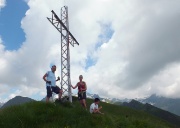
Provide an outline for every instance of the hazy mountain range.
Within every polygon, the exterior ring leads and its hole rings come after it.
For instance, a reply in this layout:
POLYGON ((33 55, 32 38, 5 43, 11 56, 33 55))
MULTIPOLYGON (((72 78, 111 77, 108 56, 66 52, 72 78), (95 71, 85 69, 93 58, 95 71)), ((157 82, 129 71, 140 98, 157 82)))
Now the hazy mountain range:
POLYGON ((0 101, 0 109, 2 107, 4 103, 1 103, 0 101))
MULTIPOLYGON (((154 94, 149 97, 141 99, 135 99, 135 100, 140 102, 144 104, 146 104, 147 103, 159 108, 163 110, 165 110, 177 115, 180 116, 180 98, 176 99, 169 98, 158 96, 154 94)), ((125 102, 128 103, 132 101, 132 99, 126 99, 110 98, 105 98, 101 97, 97 94, 91 94, 87 92, 87 98, 91 98, 92 99, 96 98, 100 98, 102 102, 105 102, 113 104, 121 105, 125 102)), ((16 96, 15 98, 9 100, 8 102, 4 103, 0 103, 0 107, 3 108, 8 106, 21 104, 24 103, 31 101, 36 101, 32 99, 27 97, 16 96)), ((73 96, 78 96, 76 95, 75 95, 73 96)), ((45 100, 44 97, 43 99, 45 100)))
POLYGON ((166 111, 154 106, 147 103, 144 104, 138 101, 134 100, 132 100, 132 101, 128 103, 129 102, 125 102, 121 105, 124 106, 129 107, 134 109, 143 111, 158 117, 169 122, 173 124, 177 124, 175 125, 180 126, 180 116, 177 115, 170 112, 166 111))
POLYGON ((155 95, 151 95, 150 97, 143 99, 139 99, 140 102, 144 103, 148 103, 152 105, 162 109, 170 112, 180 116, 180 98, 172 99, 174 98, 168 98, 160 96, 158 96, 154 94, 155 95))
MULTIPOLYGON (((180 98, 172 99, 174 98, 168 98, 160 96, 158 96, 154 94, 149 97, 141 99, 137 99, 137 97, 135 100, 140 102, 144 104, 148 103, 149 104, 159 108, 163 110, 165 110, 177 115, 180 116, 180 98)), ((114 104, 121 105, 125 102, 129 103, 130 102, 134 99, 129 99, 125 98, 127 99, 110 98, 104 98, 100 97, 96 94, 88 94, 87 92, 87 97, 92 98, 92 99, 97 97, 101 99, 101 101, 114 104)))
MULTIPOLYGON (((167 121, 178 126, 180 126, 180 115, 179 117, 177 113, 173 114, 171 111, 170 108, 175 108, 172 110, 174 113, 176 109, 178 113, 179 103, 178 105, 179 101, 178 99, 171 99, 163 97, 159 97, 155 95, 153 95, 147 98, 143 99, 139 99, 139 101, 135 100, 124 99, 110 98, 102 98, 98 95, 97 94, 93 94, 87 93, 87 97, 92 99, 97 98, 97 97, 101 99, 101 101, 108 102, 112 104, 115 104, 132 108, 133 109, 134 109, 146 112, 157 117, 167 121), (158 105, 164 108, 169 109, 169 111, 167 111, 157 107, 154 106, 157 105, 158 105), (152 104, 146 103, 144 102, 149 102, 152 104)), ((36 100, 31 99, 31 98, 19 96, 17 96, 11 99, 2 106, 1 108, 4 108, 10 106, 22 104, 24 103, 36 101, 36 100)))
POLYGON ((29 102, 34 101, 36 100, 26 97, 18 96, 17 96, 11 99, 5 103, 3 105, 1 108, 10 107, 8 106, 18 105, 29 102))

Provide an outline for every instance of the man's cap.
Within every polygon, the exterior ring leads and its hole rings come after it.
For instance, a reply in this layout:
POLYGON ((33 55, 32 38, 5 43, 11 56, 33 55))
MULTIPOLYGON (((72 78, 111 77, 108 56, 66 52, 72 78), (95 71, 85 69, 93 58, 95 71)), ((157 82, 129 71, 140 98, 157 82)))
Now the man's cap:
POLYGON ((53 63, 51 63, 50 66, 51 69, 53 66, 57 66, 53 63))

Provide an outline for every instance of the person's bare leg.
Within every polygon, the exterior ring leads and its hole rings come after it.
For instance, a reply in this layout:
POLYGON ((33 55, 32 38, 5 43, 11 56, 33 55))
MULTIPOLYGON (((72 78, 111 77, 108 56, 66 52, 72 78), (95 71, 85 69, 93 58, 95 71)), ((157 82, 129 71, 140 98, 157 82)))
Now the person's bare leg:
POLYGON ((49 97, 46 97, 46 103, 50 102, 49 101, 49 97))
POLYGON ((62 95, 62 91, 61 89, 58 95, 59 101, 61 99, 62 95))
POLYGON ((87 110, 86 101, 84 98, 82 101, 84 108, 86 108, 87 110))
POLYGON ((83 101, 81 100, 80 99, 80 103, 83 108, 84 106, 83 105, 83 101))

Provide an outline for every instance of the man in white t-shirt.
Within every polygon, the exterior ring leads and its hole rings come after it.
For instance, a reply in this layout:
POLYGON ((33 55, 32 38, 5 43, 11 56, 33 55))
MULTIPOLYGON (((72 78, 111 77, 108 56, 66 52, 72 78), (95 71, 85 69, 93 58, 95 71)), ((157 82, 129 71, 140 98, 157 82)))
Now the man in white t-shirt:
POLYGON ((91 114, 96 113, 103 114, 105 113, 100 112, 100 109, 102 109, 102 106, 98 107, 99 102, 100 102, 99 98, 95 98, 94 101, 95 102, 90 105, 90 113, 93 113, 91 114))
POLYGON ((56 92, 54 93, 58 94, 58 100, 61 100, 62 93, 62 89, 61 89, 56 85, 56 81, 59 81, 60 79, 60 77, 59 77, 56 79, 55 73, 56 69, 56 65, 52 64, 50 65, 51 71, 48 71, 48 72, 44 74, 43 79, 46 83, 47 94, 46 98, 46 102, 49 102, 49 98, 52 97, 52 92, 56 92))

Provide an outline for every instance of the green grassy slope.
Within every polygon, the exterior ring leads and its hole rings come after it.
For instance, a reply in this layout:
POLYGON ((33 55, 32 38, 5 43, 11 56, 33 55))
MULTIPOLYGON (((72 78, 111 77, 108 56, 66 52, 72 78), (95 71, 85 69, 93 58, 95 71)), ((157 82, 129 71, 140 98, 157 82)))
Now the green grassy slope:
MULTIPOLYGON (((75 98, 72 105, 68 102, 64 103, 56 103, 56 106, 51 103, 47 104, 43 102, 32 102, 17 106, 13 106, 6 108, 0 110, 0 128, 93 128, 148 128, 175 128, 172 125, 146 113, 139 111, 134 110, 126 107, 115 105, 104 103, 100 103, 103 107, 102 112, 106 113, 103 115, 94 114, 90 114, 89 111, 85 110, 80 106, 78 101, 75 98)), ((88 108, 93 101, 94 100, 87 99, 88 108)))

